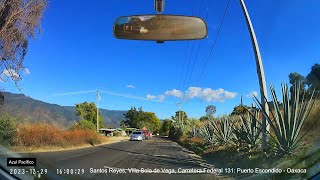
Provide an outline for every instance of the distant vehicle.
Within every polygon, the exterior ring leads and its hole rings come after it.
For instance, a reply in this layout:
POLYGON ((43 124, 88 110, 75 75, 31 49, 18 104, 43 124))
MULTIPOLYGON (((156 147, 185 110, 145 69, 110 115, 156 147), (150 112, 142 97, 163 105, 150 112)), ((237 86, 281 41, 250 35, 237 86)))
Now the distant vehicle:
POLYGON ((151 133, 148 131, 143 131, 144 135, 145 135, 145 139, 148 140, 151 138, 151 133))
POLYGON ((134 131, 136 132, 132 132, 132 134, 130 136, 130 140, 136 140, 141 141, 145 140, 145 134, 141 131, 134 131))
POLYGON ((145 139, 149 140, 151 137, 151 133, 150 133, 148 128, 145 126, 141 128, 141 130, 144 134, 145 135, 145 139))

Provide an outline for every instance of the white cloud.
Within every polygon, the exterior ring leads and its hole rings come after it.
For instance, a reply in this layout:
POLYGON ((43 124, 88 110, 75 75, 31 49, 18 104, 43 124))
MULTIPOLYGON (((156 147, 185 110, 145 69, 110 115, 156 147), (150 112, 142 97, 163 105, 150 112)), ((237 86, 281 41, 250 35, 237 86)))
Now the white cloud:
POLYGON ((146 94, 146 99, 149 100, 158 101, 159 102, 163 102, 165 98, 165 95, 160 95, 156 96, 148 94, 147 96, 146 94))
POLYGON ((31 73, 28 68, 24 68, 24 72, 23 70, 24 74, 28 75, 31 74, 31 73))
POLYGON ((149 94, 147 95, 146 96, 147 101, 148 100, 152 100, 156 98, 157 97, 149 94))
POLYGON ((246 95, 246 97, 251 98, 253 98, 255 95, 257 97, 258 96, 258 92, 256 91, 252 91, 252 92, 246 95))
POLYGON ((221 88, 214 90, 210 88, 193 87, 189 87, 187 91, 184 93, 179 90, 176 89, 165 91, 165 93, 157 96, 148 94, 146 97, 147 100, 155 100, 161 102, 163 102, 167 96, 172 96, 177 98, 192 99, 197 98, 203 100, 207 102, 223 102, 228 99, 232 99, 236 97, 237 93, 233 92, 227 91, 221 88))
POLYGON ((186 97, 187 99, 198 98, 203 100, 207 102, 223 102, 227 99, 234 99, 232 98, 236 97, 237 93, 227 91, 221 88, 214 90, 210 88, 191 87, 189 87, 189 88, 186 92, 186 97))
POLYGON ((159 102, 163 102, 165 98, 165 95, 160 95, 157 97, 159 100, 159 102))
POLYGON ((135 86, 133 85, 128 85, 125 87, 130 88, 135 88, 135 86))
POLYGON ((167 91, 163 94, 167 96, 172 96, 180 98, 184 95, 183 94, 180 90, 174 89, 170 91, 167 91))

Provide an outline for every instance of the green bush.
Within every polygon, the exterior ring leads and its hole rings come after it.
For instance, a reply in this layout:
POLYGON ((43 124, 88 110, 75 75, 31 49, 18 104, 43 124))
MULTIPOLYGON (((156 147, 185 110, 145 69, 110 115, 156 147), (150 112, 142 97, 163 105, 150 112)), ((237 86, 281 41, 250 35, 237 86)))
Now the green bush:
POLYGON ((81 129, 83 130, 87 129, 92 130, 96 130, 96 125, 91 122, 92 121, 84 120, 80 120, 80 121, 75 123, 71 128, 72 130, 76 130, 77 128, 77 130, 81 129))
POLYGON ((172 125, 170 128, 169 133, 169 138, 174 141, 178 141, 183 135, 183 132, 181 128, 177 127, 176 127, 172 125))
POLYGON ((113 134, 113 136, 120 137, 122 136, 122 132, 120 131, 114 131, 113 134))
POLYGON ((6 113, 0 115, 0 144, 3 145, 13 145, 14 139, 16 132, 16 126, 15 119, 6 113))

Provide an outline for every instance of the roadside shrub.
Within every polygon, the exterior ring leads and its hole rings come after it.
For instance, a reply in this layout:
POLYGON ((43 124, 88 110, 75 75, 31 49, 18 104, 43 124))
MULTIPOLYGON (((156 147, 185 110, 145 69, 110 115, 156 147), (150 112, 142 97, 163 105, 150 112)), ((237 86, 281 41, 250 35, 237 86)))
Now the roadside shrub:
POLYGON ((123 132, 121 131, 114 131, 113 134, 113 136, 119 137, 123 136, 123 132))
POLYGON ((55 146, 64 147, 81 145, 88 144, 92 145, 101 143, 101 137, 95 131, 86 129, 62 130, 56 126, 48 124, 35 123, 33 124, 24 124, 19 126, 16 135, 16 140, 15 145, 19 146, 34 147, 55 146))
POLYGON ((200 138, 196 137, 189 138, 191 137, 186 136, 182 136, 178 141, 179 144, 188 149, 196 153, 197 154, 201 154, 206 150, 206 146, 204 141, 200 138))
POLYGON ((170 128, 169 133, 169 138, 174 141, 178 141, 183 135, 183 132, 181 128, 180 127, 176 127, 172 125, 170 128))
POLYGON ((80 120, 80 121, 75 123, 70 129, 72 130, 77 129, 84 129, 82 130, 87 129, 92 130, 96 130, 96 125, 90 121, 86 120, 80 120))
POLYGON ((0 115, 0 144, 3 145, 9 145, 9 146, 13 144, 15 135, 16 133, 16 128, 15 119, 10 116, 6 113, 0 115))

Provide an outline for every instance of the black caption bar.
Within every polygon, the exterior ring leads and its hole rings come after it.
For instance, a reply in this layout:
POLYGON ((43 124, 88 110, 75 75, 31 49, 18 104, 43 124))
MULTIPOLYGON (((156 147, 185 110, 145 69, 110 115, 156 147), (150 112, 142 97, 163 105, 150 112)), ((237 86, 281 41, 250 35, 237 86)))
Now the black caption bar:
POLYGON ((7 158, 7 166, 36 166, 36 158, 7 158))

